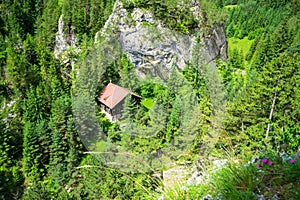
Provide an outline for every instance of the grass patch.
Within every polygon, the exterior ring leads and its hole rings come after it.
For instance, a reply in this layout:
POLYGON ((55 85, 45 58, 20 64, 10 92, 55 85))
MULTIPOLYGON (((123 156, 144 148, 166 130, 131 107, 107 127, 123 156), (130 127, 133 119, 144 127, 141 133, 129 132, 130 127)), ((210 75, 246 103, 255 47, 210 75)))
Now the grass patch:
POLYGON ((183 200, 202 199, 205 195, 206 199, 235 200, 256 200, 260 195, 264 199, 287 199, 296 200, 300 199, 300 160, 299 156, 293 156, 283 155, 282 157, 273 153, 251 159, 247 164, 242 161, 234 161, 233 159, 229 158, 228 162, 221 168, 204 171, 203 182, 199 185, 188 185, 184 183, 179 183, 171 188, 165 187, 157 196, 163 197, 167 200, 183 200))
POLYGON ((148 110, 152 109, 152 108, 154 104, 154 99, 152 98, 144 98, 146 99, 142 99, 141 104, 147 108, 148 110))
POLYGON ((143 21, 142 23, 141 21, 141 26, 148 27, 153 27, 155 25, 153 25, 148 22, 143 21))
POLYGON ((252 199, 256 199, 256 195, 254 193, 256 187, 259 183, 259 179, 256 178, 256 170, 254 166, 249 166, 247 167, 239 163, 230 162, 226 167, 219 170, 215 172, 212 176, 212 180, 211 185, 216 197, 221 194, 222 199, 242 200, 246 199, 248 200, 252 199))
POLYGON ((239 53, 240 52, 243 51, 243 56, 245 57, 251 46, 254 41, 255 40, 249 40, 248 37, 244 37, 243 39, 240 39, 232 37, 233 38, 228 38, 228 48, 230 53, 231 51, 232 53, 233 49, 237 49, 239 53))
POLYGON ((239 6, 237 5, 227 5, 225 6, 224 7, 224 8, 229 9, 237 8, 239 6))

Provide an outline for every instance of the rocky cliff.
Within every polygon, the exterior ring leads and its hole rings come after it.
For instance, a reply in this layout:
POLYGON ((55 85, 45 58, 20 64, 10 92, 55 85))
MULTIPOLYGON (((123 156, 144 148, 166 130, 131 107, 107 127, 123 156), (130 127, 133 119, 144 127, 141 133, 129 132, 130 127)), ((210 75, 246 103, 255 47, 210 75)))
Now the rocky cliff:
POLYGON ((64 28, 63 15, 61 15, 58 22, 58 32, 56 33, 56 37, 54 50, 54 54, 55 58, 59 60, 61 63, 67 66, 72 65, 72 69, 73 68, 74 62, 74 60, 71 61, 71 58, 70 58, 72 54, 78 54, 80 51, 79 46, 77 43, 76 37, 74 32, 72 29, 70 33, 68 33, 68 34, 64 32, 64 28))
MULTIPOLYGON (((191 60, 192 51, 196 42, 196 34, 183 34, 176 32, 164 27, 159 20, 154 19, 153 14, 147 10, 138 8, 134 8, 133 11, 129 12, 124 8, 122 3, 117 0, 114 6, 113 11, 100 34, 103 36, 110 37, 109 31, 118 32, 117 40, 121 43, 122 49, 131 59, 132 62, 135 66, 138 74, 142 77, 147 74, 154 76, 159 76, 165 79, 173 64, 180 69, 184 68, 191 60)), ((204 34, 200 33, 202 46, 199 50, 199 54, 202 56, 204 61, 214 66, 216 59, 220 58, 224 60, 227 58, 227 44, 224 26, 219 24, 215 23, 209 32, 209 34, 204 34)), ((200 26, 198 33, 204 30, 200 26)), ((195 7, 200 6, 199 4, 194 4, 195 7)), ((190 9, 197 10, 195 8, 190 9)))

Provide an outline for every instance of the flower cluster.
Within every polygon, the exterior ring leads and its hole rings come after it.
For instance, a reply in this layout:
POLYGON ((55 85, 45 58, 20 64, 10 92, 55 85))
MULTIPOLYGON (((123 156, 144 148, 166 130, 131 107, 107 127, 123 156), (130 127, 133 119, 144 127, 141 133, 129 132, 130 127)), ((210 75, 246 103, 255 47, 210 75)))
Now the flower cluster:
MULTIPOLYGON (((267 165, 272 166, 273 164, 274 163, 270 160, 269 162, 267 158, 263 158, 265 159, 262 159, 262 164, 269 164, 267 165)), ((262 165, 259 163, 257 164, 257 168, 261 168, 262 165)))
MULTIPOLYGON (((263 158, 265 159, 262 159, 261 163, 259 163, 256 165, 258 169, 262 167, 262 165, 266 164, 270 166, 274 165, 273 164, 273 162, 272 161, 267 159, 268 158, 263 158)), ((294 165, 295 161, 294 159, 290 159, 289 161, 292 165, 293 163, 294 165)))

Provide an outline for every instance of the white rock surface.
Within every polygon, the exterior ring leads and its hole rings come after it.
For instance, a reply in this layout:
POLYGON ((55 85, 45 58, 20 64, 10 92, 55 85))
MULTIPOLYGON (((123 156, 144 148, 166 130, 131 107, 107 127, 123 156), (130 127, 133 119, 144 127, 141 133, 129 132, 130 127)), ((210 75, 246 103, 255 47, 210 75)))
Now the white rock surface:
POLYGON ((60 60, 61 63, 66 65, 67 67, 69 64, 73 65, 75 63, 70 63, 70 59, 69 55, 68 54, 70 53, 75 54, 73 53, 78 53, 80 50, 77 44, 76 38, 74 32, 72 31, 69 33, 68 34, 64 32, 64 28, 63 15, 61 15, 58 22, 58 31, 56 35, 55 46, 54 51, 54 55, 56 59, 60 60))
MULTIPOLYGON (((182 70, 190 61, 192 52, 195 42, 195 35, 182 34, 163 27, 160 21, 154 19, 153 14, 146 10, 138 8, 133 9, 132 13, 128 13, 119 0, 117 0, 112 13, 100 33, 102 36, 109 37, 111 36, 110 32, 118 33, 116 38, 121 44, 122 50, 129 56, 137 71, 139 76, 143 77, 147 74, 154 76, 158 76, 164 79, 168 76, 169 72, 173 65, 182 70)), ((227 45, 224 26, 222 25, 215 24, 210 34, 204 38, 204 33, 202 39, 203 47, 198 51, 203 57, 205 62, 214 66, 217 58, 227 59, 227 45)), ((95 37, 96 41, 98 40, 99 32, 95 37)), ((195 6, 199 6, 199 4, 195 4, 195 6)))

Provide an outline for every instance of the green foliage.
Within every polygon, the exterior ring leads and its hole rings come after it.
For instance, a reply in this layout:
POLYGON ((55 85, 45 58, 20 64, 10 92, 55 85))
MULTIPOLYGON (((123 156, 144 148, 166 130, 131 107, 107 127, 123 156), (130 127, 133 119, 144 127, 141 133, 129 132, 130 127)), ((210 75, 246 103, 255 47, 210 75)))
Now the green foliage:
POLYGON ((242 56, 245 56, 248 52, 253 42, 254 41, 249 39, 249 38, 246 37, 242 39, 232 38, 228 38, 229 53, 229 57, 234 56, 235 56, 236 52, 243 52, 242 56), (237 49, 236 51, 235 53, 235 49, 237 49))
POLYGON ((181 108, 182 102, 178 99, 180 98, 176 98, 172 106, 172 110, 168 119, 167 130, 168 139, 166 140, 170 141, 176 134, 180 125, 181 118, 182 112, 181 108))
POLYGON ((66 173, 66 159, 68 152, 67 134, 67 117, 70 113, 70 106, 67 97, 61 97, 54 101, 51 110, 52 114, 50 120, 49 125, 52 131, 51 136, 51 160, 50 164, 53 168, 53 176, 57 181, 57 185, 63 185, 63 183, 66 178, 67 173, 66 173))
POLYGON ((27 200, 33 200, 44 199, 46 200, 51 199, 51 193, 47 187, 42 183, 38 183, 34 185, 27 188, 26 189, 22 199, 27 200))
POLYGON ((81 153, 82 149, 80 141, 75 128, 74 121, 72 114, 71 101, 67 95, 63 94, 63 95, 54 100, 51 107, 51 113, 49 125, 51 132, 50 158, 49 165, 49 170, 48 174, 50 175, 49 180, 51 180, 53 184, 52 189, 52 193, 56 195, 64 193, 68 196, 66 192, 66 187, 74 181, 71 180, 74 175, 75 171, 74 167, 78 166, 81 159, 81 153))
POLYGON ((93 37, 104 25, 109 16, 112 11, 115 0, 99 1, 92 1, 88 2, 84 0, 74 0, 70 1, 62 1, 62 12, 65 25, 66 23, 65 32, 69 33, 73 32, 81 38, 82 35, 86 34, 90 37, 93 37))
POLYGON ((229 65, 233 68, 240 69, 244 69, 244 62, 243 53, 241 50, 240 52, 236 49, 232 49, 234 50, 230 52, 230 56, 228 60, 228 65, 229 65))
POLYGON ((47 93, 46 89, 44 85, 40 85, 36 88, 32 87, 31 86, 27 92, 27 97, 28 98, 24 99, 23 108, 24 112, 23 117, 24 122, 36 122, 43 119, 47 119, 49 114, 47 113, 49 113, 48 108, 49 110, 47 99, 47 93))
MULTIPOLYGON (((220 148, 226 147, 233 150, 238 158, 249 158, 268 150, 278 153, 283 152, 293 153, 299 150, 300 142, 299 105, 300 100, 299 53, 300 45, 299 0, 280 1, 228 0, 199 1, 200 7, 194 7, 194 1, 163 1, 159 0, 151 1, 137 0, 124 2, 125 7, 129 13, 135 8, 149 9, 164 26, 185 34, 204 33, 201 38, 214 34, 210 29, 217 23, 225 22, 229 48, 229 59, 225 62, 217 61, 216 69, 206 66, 206 59, 202 57, 200 38, 200 34, 196 35, 196 44, 192 50, 191 61, 183 70, 172 69, 167 83, 152 77, 141 81, 135 74, 135 69, 129 58, 111 41, 94 44, 94 36, 103 27, 113 8, 114 0, 85 0, 13 1, 5 0, 0 3, 1 16, 0 22, 0 199, 7 199, 151 199, 153 191, 158 187, 157 181, 149 177, 154 171, 159 172, 165 166, 150 156, 158 157, 160 151, 164 148, 164 153, 176 160, 196 160, 199 149, 207 149, 218 152, 220 148), (83 142, 93 148, 94 142, 104 138, 135 155, 142 155, 143 160, 151 160, 151 170, 147 170, 136 162, 131 162, 129 166, 141 170, 137 173, 123 173, 87 156, 82 164, 97 166, 78 169, 83 149, 76 131, 83 135, 83 142), (143 97, 142 106, 137 107, 127 102, 124 123, 111 124, 103 115, 96 116, 95 92, 110 81, 118 83, 143 97), (64 24, 64 34, 71 37, 74 33, 80 48, 80 55, 66 54, 70 62, 75 61, 74 68, 58 62, 54 56, 55 40, 58 28, 58 19, 62 15, 64 24), (104 135, 99 134, 97 127, 99 120, 104 135), (185 158, 181 153, 189 154, 185 158)), ((294 164, 284 162, 275 156, 271 157, 274 163, 272 167, 264 166, 259 172, 255 167, 232 163, 214 174, 210 185, 189 186, 166 189, 162 195, 167 199, 200 199, 210 192, 215 197, 221 192, 225 199, 250 199, 255 194, 264 194, 266 198, 272 198, 276 191, 282 199, 294 198, 299 200, 299 160, 295 159, 294 164)))
POLYGON ((14 197, 19 198, 22 196, 19 194, 21 191, 21 187, 19 186, 23 183, 24 179, 23 175, 22 174, 20 166, 15 166, 11 167, 9 169, 4 167, 0 167, 0 198, 3 199, 12 199, 9 197, 16 196, 14 197))
MULTIPOLYGON (((296 96, 289 99, 286 95, 294 96, 294 92, 289 92, 291 88, 286 85, 281 85, 282 81, 285 83, 292 81, 291 85, 297 84, 295 77, 299 76, 293 70, 297 69, 293 65, 298 62, 284 56, 276 59, 272 63, 266 65, 267 68, 259 74, 256 80, 256 84, 250 83, 244 94, 251 95, 249 96, 242 96, 237 99, 236 103, 234 103, 232 108, 236 114, 233 114, 231 119, 229 127, 233 128, 235 124, 239 124, 240 135, 241 137, 234 135, 233 139, 238 141, 237 146, 245 144, 246 152, 253 147, 261 145, 261 140, 264 136, 263 132, 266 130, 266 126, 271 108, 272 102, 276 97, 274 113, 272 117, 271 128, 271 132, 274 133, 274 137, 272 141, 277 144, 274 146, 281 146, 286 141, 283 136, 286 128, 289 130, 286 136, 291 134, 297 129, 298 125, 295 124, 288 128, 283 124, 287 123, 279 120, 280 119, 294 118, 293 114, 286 115, 288 111, 284 105, 286 100, 293 104, 294 100, 298 101, 296 96), (278 96, 274 97, 275 91, 278 96), (286 61, 281 62, 281 58, 286 61), (280 98, 281 94, 285 97, 280 98), (283 77, 289 77, 288 80, 283 77), (249 137, 245 136, 244 134, 248 135, 249 137), (254 102, 260 102, 255 104, 254 102), (267 85, 270 87, 265 87, 267 85), (280 75, 280 82, 279 80, 280 75)), ((299 146, 297 136, 291 136, 288 143, 290 142, 289 148, 296 150, 296 146, 299 146)), ((294 107, 291 112, 296 114, 298 109, 294 107)), ((226 129, 231 132, 238 130, 230 129, 226 129)))
MULTIPOLYGON (((200 2, 199 0, 201 11, 201 17, 204 22, 206 22, 206 25, 209 27, 213 27, 216 23, 223 24, 226 20, 228 18, 227 14, 222 8, 217 5, 221 3, 218 2, 201 0, 200 2)), ((206 31, 210 31, 208 30, 206 29, 206 31)))
POLYGON ((168 186, 166 186, 158 193, 156 193, 154 197, 152 196, 146 197, 149 199, 155 199, 162 198, 162 197, 167 200, 186 200, 201 199, 203 198, 209 193, 210 189, 208 185, 207 184, 191 185, 187 185, 183 183, 179 182, 177 183, 175 183, 172 187, 168 186))
POLYGON ((300 177, 299 166, 299 157, 291 157, 284 154, 281 156, 271 153, 260 157, 264 159, 262 159, 257 162, 257 166, 260 169, 256 172, 256 176, 259 177, 260 182, 255 191, 263 195, 267 198, 272 198, 276 193, 280 198, 285 199, 291 199, 289 198, 295 199, 299 198, 300 193, 299 186, 296 180, 300 177))
POLYGON ((135 102, 134 101, 134 100, 131 95, 129 95, 125 98, 123 106, 124 106, 124 107, 122 111, 122 117, 128 121, 133 121, 133 120, 135 117, 137 106, 135 102))
POLYGON ((1 112, 1 117, 0 128, 2 131, 0 137, 0 166, 8 167, 12 165, 13 163, 13 156, 12 152, 14 147, 14 141, 18 140, 15 138, 13 133, 10 129, 9 126, 8 117, 9 117, 5 112, 1 112))
POLYGON ((134 92, 138 87, 139 80, 136 74, 136 71, 133 65, 128 57, 124 54, 123 54, 119 62, 116 63, 121 67, 120 78, 120 85, 122 85, 124 87, 129 89, 129 90, 134 92))
MULTIPOLYGON (((251 66, 246 66, 244 60, 244 70, 239 79, 237 71, 234 74, 228 75, 226 65, 221 68, 224 77, 228 77, 226 84, 230 99, 233 97, 228 108, 228 114, 226 125, 226 131, 230 138, 231 145, 240 153, 245 156, 249 151, 254 152, 258 152, 265 148, 265 144, 271 144, 276 151, 287 151, 291 153, 297 150, 297 146, 299 146, 299 138, 293 133, 298 132, 298 122, 296 122, 294 117, 298 109, 294 105, 292 109, 284 103, 292 104, 299 99, 292 90, 298 91, 296 77, 298 77, 297 66, 298 60, 295 53, 289 53, 289 48, 297 35, 292 31, 296 30, 289 25, 291 18, 298 19, 299 17, 293 16, 293 12, 289 13, 286 11, 291 9, 289 4, 270 5, 266 2, 250 2, 244 3, 230 10, 230 17, 229 24, 231 30, 235 30, 233 24, 240 26, 242 22, 249 21, 249 29, 257 33, 255 39, 246 55, 246 59, 251 66), (260 6, 261 14, 266 12, 269 19, 262 23, 265 29, 258 28, 254 28, 256 22, 251 22, 261 17, 255 15, 250 18, 242 18, 243 14, 251 11, 250 4, 260 6), (263 138, 268 138, 270 133, 272 136, 263 143, 263 138), (288 148, 283 147, 288 143, 288 148), (233 134, 238 131, 240 134, 233 134)), ((229 58, 227 67, 234 67, 241 66, 238 61, 243 59, 237 58, 240 53, 235 51, 229 58)), ((237 40, 239 39, 233 38, 229 40, 237 40)), ((238 45, 242 48, 245 45, 238 45)))
MULTIPOLYGON (((153 107, 149 112, 149 120, 146 126, 142 124, 138 124, 139 119, 125 118, 126 122, 126 127, 122 130, 122 134, 121 145, 128 148, 129 152, 150 153, 155 151, 161 148, 164 140, 165 140, 165 131, 167 116, 167 114, 164 108, 161 104, 155 103, 153 107)), ((131 111, 131 115, 133 114, 131 111)))
POLYGON ((266 198, 272 198, 272 196, 276 194, 284 199, 292 197, 296 199, 299 195, 299 190, 296 182, 295 181, 299 175, 299 170, 296 170, 299 163, 298 159, 295 160, 295 163, 291 163, 290 160, 283 161, 281 157, 275 156, 268 158, 265 164, 261 162, 250 164, 244 165, 234 162, 230 163, 225 167, 221 169, 214 173, 213 178, 211 183, 213 188, 214 194, 221 194, 221 199, 257 199, 255 194, 262 195, 266 198))
POLYGON ((137 93, 141 95, 144 98, 153 98, 157 99, 161 98, 161 95, 162 97, 165 92, 166 94, 167 88, 164 83, 160 80, 155 78, 146 77, 146 79, 141 82, 138 89, 137 88, 137 93))
POLYGON ((96 198, 107 199, 128 199, 143 198, 147 192, 143 189, 147 188, 151 188, 149 178, 146 174, 137 173, 139 174, 126 174, 118 170, 104 166, 104 165, 92 156, 88 156, 85 160, 84 166, 80 169, 80 173, 82 177, 79 181, 77 186, 74 190, 74 196, 77 198, 81 198, 92 199, 96 198))
POLYGON ((236 163, 231 163, 224 168, 220 169, 213 175, 212 179, 212 183, 213 190, 216 195, 220 194, 222 199, 231 199, 229 200, 238 199, 256 199, 256 195, 253 193, 256 187, 259 183, 259 180, 256 178, 255 173, 256 170, 254 166, 244 166, 240 164, 236 163))
POLYGON ((121 135, 120 128, 118 124, 113 124, 112 127, 111 126, 108 132, 108 138, 110 142, 115 143, 121 141, 121 135))
POLYGON ((202 177, 204 181, 200 184, 194 185, 188 185, 181 182, 176 184, 172 187, 165 186, 163 190, 155 194, 156 199, 158 198, 171 199, 200 199, 204 198, 223 199, 257 199, 258 196, 271 199, 275 196, 284 199, 295 199, 299 198, 299 186, 298 182, 299 174, 299 156, 288 156, 287 154, 283 154, 280 156, 266 150, 264 155, 254 158, 246 164, 240 160, 233 160, 232 156, 223 166, 217 166, 210 163, 206 164, 202 163, 202 171, 204 175, 202 177), (213 170, 204 170, 212 167, 216 168, 213 170))
POLYGON ((27 182, 37 182, 42 179, 46 174, 46 169, 49 162, 49 146, 50 140, 48 124, 45 120, 38 121, 36 125, 31 122, 25 122, 24 134, 23 155, 23 172, 27 182))
POLYGON ((2 126, 1 129, 3 131, 1 135, 1 145, 0 147, 1 151, 0 158, 0 162, 1 166, 6 165, 11 165, 12 163, 12 158, 10 158, 9 152, 13 147, 13 146, 9 144, 13 138, 11 135, 7 134, 8 132, 7 128, 2 126))
POLYGON ((148 99, 143 99, 141 102, 141 104, 147 108, 149 110, 153 107, 154 103, 154 99, 150 98, 146 98, 148 99))
POLYGON ((133 10, 133 8, 143 8, 151 10, 155 17, 163 22, 164 25, 171 29, 179 32, 184 34, 189 33, 194 33, 199 24, 198 20, 194 17, 192 12, 190 10, 191 5, 192 7, 191 1, 183 1, 179 3, 171 0, 163 1, 159 0, 155 1, 134 0, 132 1, 123 1, 125 7, 129 12, 133 10))
MULTIPOLYGON (((45 52, 46 48, 48 50, 52 50, 54 49, 55 39, 55 35, 58 30, 58 26, 57 28, 59 16, 61 12, 58 4, 59 0, 51 0, 53 1, 48 1, 44 2, 43 6, 39 7, 39 10, 43 11, 38 15, 36 22, 35 29, 35 38, 38 51, 36 52, 40 55, 40 53, 45 52), (40 8, 42 7, 43 9, 40 8)), ((37 60, 40 60, 40 56, 38 56, 37 60)))

